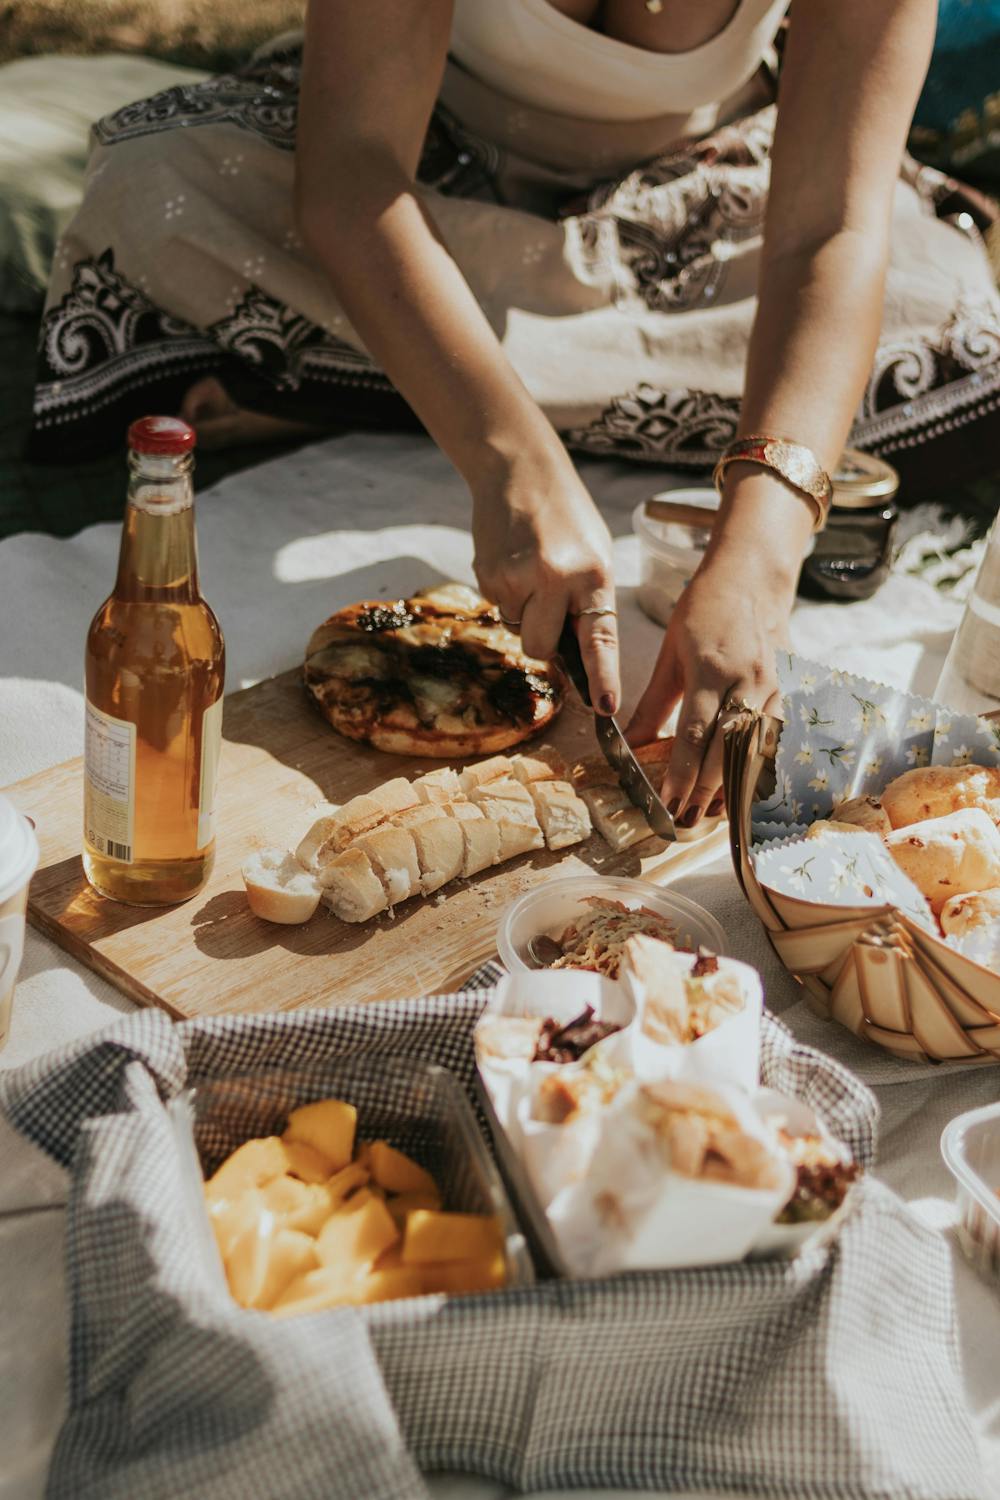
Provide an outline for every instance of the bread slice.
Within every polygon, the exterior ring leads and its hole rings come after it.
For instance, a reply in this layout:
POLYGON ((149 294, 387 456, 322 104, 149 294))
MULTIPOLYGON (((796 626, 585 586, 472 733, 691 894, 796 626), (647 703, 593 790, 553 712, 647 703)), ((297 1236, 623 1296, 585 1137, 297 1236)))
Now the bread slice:
POLYGON ((385 888, 376 873, 369 858, 360 849, 352 848, 342 853, 324 867, 320 878, 323 888, 322 900, 342 921, 354 923, 365 921, 385 910, 388 904, 385 888))
POLYGON ((465 768, 460 775, 461 786, 466 795, 470 795, 474 789, 490 782, 510 777, 512 772, 512 761, 505 755, 496 755, 486 760, 465 768))
POLYGON ((495 821, 481 815, 477 818, 464 818, 457 820, 463 840, 463 857, 461 873, 465 878, 476 874, 498 862, 501 856, 500 828, 495 821))
POLYGON ((481 808, 475 803, 463 800, 443 805, 442 810, 449 816, 459 821, 471 821, 482 820, 485 816, 481 808))
POLYGON ((419 798, 407 778, 399 777, 385 783, 371 793, 354 797, 342 806, 316 820, 295 851, 299 863, 305 868, 315 872, 349 846, 355 839, 374 828, 391 816, 417 804, 419 798))
POLYGON ((292 851, 270 848, 252 853, 243 866, 242 873, 251 910, 264 920, 281 924, 298 924, 309 920, 317 909, 323 891, 315 875, 304 870, 292 851))
POLYGON ((442 767, 415 778, 412 784, 413 788, 421 803, 445 803, 463 796, 459 773, 451 767, 442 767))
POLYGON ((420 803, 395 815, 387 821, 394 827, 411 829, 424 823, 435 820, 447 815, 445 811, 447 804, 427 803, 420 803))
POLYGON ((613 786, 584 787, 579 794, 589 810, 594 826, 615 852, 621 852, 653 836, 652 831, 641 810, 633 805, 624 791, 616 782, 613 786))
POLYGON ((472 789, 471 800, 483 810, 484 816, 538 826, 533 800, 529 789, 511 775, 472 789))
POLYGON ((499 845, 498 862, 502 862, 521 854, 544 847, 544 837, 538 823, 530 824, 501 816, 496 819, 487 819, 488 822, 495 822, 499 833, 499 845))
POLYGON ((590 835, 592 827, 588 808, 569 783, 563 780, 545 780, 531 783, 529 788, 534 802, 535 810, 549 849, 556 850, 578 843, 590 835))
POLYGON ((514 776, 527 787, 537 781, 556 780, 565 781, 568 775, 568 768, 562 755, 552 746, 541 746, 533 755, 518 754, 512 757, 512 768, 514 776))
POLYGON ((378 828, 357 840, 354 847, 367 856, 384 887, 388 903, 390 907, 420 892, 421 874, 413 830, 386 826, 378 828))
POLYGON ((464 850, 462 823, 447 816, 440 816, 435 820, 422 823, 412 829, 420 870, 420 889, 425 896, 432 893, 460 874, 463 866, 464 850))

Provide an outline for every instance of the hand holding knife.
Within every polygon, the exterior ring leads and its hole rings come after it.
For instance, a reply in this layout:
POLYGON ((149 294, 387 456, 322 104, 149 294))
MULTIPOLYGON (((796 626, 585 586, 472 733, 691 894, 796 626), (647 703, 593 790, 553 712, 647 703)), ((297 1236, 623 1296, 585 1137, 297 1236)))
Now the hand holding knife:
MULTIPOLYGON (((595 712, 595 733, 602 752, 632 803, 642 811, 654 832, 666 841, 675 842, 677 835, 674 820, 649 780, 632 751, 614 715, 606 715, 595 712)), ((566 672, 586 707, 593 708, 581 653, 572 619, 567 617, 559 640, 558 651, 566 672)))

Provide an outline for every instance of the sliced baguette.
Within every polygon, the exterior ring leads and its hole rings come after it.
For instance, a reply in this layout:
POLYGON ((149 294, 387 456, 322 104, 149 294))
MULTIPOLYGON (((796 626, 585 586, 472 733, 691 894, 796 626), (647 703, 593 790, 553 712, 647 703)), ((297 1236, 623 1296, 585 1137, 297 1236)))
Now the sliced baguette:
POLYGON ((485 816, 481 808, 471 801, 459 801, 443 805, 442 810, 449 816, 459 821, 475 821, 482 820, 485 816))
POLYGON ((385 825, 358 839, 353 846, 368 857, 384 888, 388 904, 392 906, 420 892, 421 874, 413 830, 385 825))
POLYGON ((512 773, 512 764, 510 758, 501 754, 465 768, 460 775, 461 786, 466 795, 470 795, 474 789, 490 782, 510 777, 512 773))
POLYGON ((568 775, 568 770, 565 760, 553 746, 542 745, 533 755, 518 754, 512 757, 512 767, 514 776, 527 787, 537 781, 556 780, 565 781, 568 775))
POLYGON ((455 800, 463 795, 459 773, 451 767, 442 767, 415 778, 412 784, 415 792, 422 803, 443 803, 455 800))
POLYGON ((485 816, 531 825, 537 825, 534 803, 529 788, 511 776, 472 789, 471 800, 480 807, 485 816))
POLYGON ((331 813, 321 816, 312 826, 295 851, 299 863, 305 868, 315 872, 346 849, 355 839, 373 829, 393 815, 416 805, 419 799, 407 778, 400 777, 388 781, 371 793, 355 797, 331 813))
POLYGON ((499 850, 497 862, 501 863, 518 855, 544 847, 544 836, 538 824, 512 820, 503 815, 494 820, 488 817, 487 822, 495 822, 499 833, 499 850))
POLYGON ((543 780, 530 783, 529 787, 534 803, 536 814, 549 849, 556 850, 578 843, 590 835, 592 828, 590 815, 586 804, 575 792, 572 786, 564 780, 543 780))
POLYGON ((324 867, 322 874, 323 901, 340 920, 353 923, 363 922, 385 910, 388 903, 385 889, 367 856, 360 849, 352 848, 342 853, 324 867))
POLYGON ((501 844, 499 827, 495 821, 481 815, 477 818, 464 818, 457 820, 463 840, 463 858, 461 874, 465 877, 471 877, 499 861, 501 844))
POLYGON ((653 836, 652 831, 641 810, 632 804, 624 791, 617 783, 611 786, 584 786, 579 793, 589 810, 593 824, 601 835, 615 852, 621 852, 653 836))
POLYGON ((270 848, 252 853, 243 866, 242 873, 251 910, 262 919, 275 923, 292 925, 308 921, 317 910, 323 890, 316 877, 302 868, 292 851, 270 848))
POLYGON ((446 815, 445 809, 448 804, 426 803, 420 803, 397 814, 388 820, 391 826, 411 829, 421 824, 438 819, 446 815))
POLYGON ((435 820, 422 823, 412 829, 420 871, 420 889, 425 896, 433 893, 462 872, 464 855, 463 823, 447 816, 440 816, 435 820))

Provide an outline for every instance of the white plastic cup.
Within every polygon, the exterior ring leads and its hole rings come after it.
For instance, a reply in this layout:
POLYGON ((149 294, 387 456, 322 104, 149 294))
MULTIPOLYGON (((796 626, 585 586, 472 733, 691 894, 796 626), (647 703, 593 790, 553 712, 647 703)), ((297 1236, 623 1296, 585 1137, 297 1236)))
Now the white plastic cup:
POLYGON ((4 1047, 9 1035, 14 989, 23 954, 29 882, 39 862, 39 849, 32 825, 19 813, 8 799, 0 795, 0 1048, 4 1047))

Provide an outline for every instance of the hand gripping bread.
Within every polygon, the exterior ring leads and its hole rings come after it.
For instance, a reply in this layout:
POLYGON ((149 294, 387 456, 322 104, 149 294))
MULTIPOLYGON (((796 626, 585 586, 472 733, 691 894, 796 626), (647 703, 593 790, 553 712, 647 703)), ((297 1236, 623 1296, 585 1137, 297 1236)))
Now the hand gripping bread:
POLYGON ((342 806, 326 813, 316 820, 294 852, 301 866, 314 872, 346 848, 356 839, 393 815, 416 805, 419 799, 411 784, 406 778, 400 777, 387 782, 371 793, 354 797, 342 806))
POLYGON ((889 783, 881 794, 881 802, 893 827, 900 828, 916 822, 972 807, 981 808, 996 824, 1000 824, 1000 767, 989 768, 972 765, 959 766, 933 766, 907 771, 889 783))
POLYGON ((297 924, 310 920, 319 905, 322 889, 316 877, 303 869, 292 852, 271 848, 253 853, 244 864, 242 873, 251 910, 261 918, 278 924, 297 924))
POLYGON ((1000 832, 981 808, 966 808, 940 817, 924 820, 894 831, 885 840, 886 846, 898 865, 928 899, 937 913, 952 896, 988 890, 1000 886, 1000 832))

